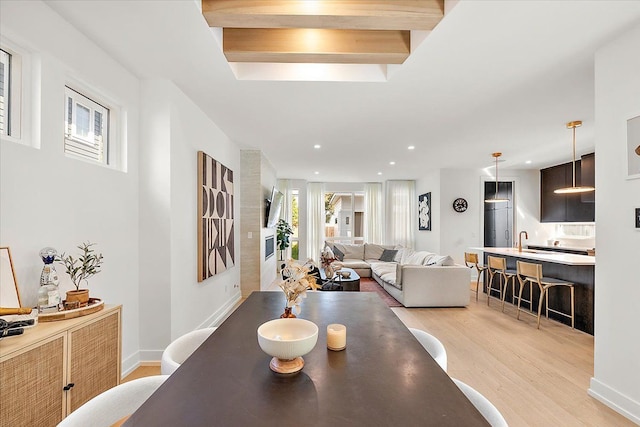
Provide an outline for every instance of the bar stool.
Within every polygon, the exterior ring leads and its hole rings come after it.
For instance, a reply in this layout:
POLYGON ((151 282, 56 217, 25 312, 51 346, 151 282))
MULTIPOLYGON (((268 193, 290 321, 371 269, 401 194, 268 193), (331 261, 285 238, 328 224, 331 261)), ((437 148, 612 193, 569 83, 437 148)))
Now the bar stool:
MULTIPOLYGON (((497 292, 499 293, 499 297, 502 303, 502 311, 504 312, 505 293, 508 288, 509 281, 513 279, 514 285, 517 272, 513 270, 508 270, 506 266, 506 258, 498 257, 488 256, 488 270, 490 277, 489 283, 487 287, 487 305, 489 305, 489 300, 491 296, 491 291, 497 292), (499 288, 493 288, 492 286, 493 280, 496 275, 500 276, 502 280, 499 281, 499 288)), ((515 298, 515 290, 513 287, 513 293, 515 298)))
POLYGON ((519 315, 521 310, 520 303, 524 285, 528 280, 531 288, 534 283, 539 285, 540 293, 537 316, 537 327, 539 330, 543 299, 544 299, 546 307, 546 317, 549 318, 549 311, 567 317, 571 318, 571 327, 574 328, 575 322, 575 304, 574 285, 573 283, 550 277, 543 277, 541 264, 530 263, 521 261, 517 261, 517 274, 520 284, 517 319, 519 319, 519 315), (548 293, 549 289, 556 286, 566 286, 570 288, 571 302, 571 315, 549 308, 548 301, 548 293))
POLYGON ((478 264, 478 255, 475 253, 471 253, 465 252, 465 265, 470 268, 474 268, 477 270, 478 274, 475 291, 476 295, 476 301, 478 301, 479 285, 480 278, 482 274, 487 268, 486 266, 482 266, 478 264))

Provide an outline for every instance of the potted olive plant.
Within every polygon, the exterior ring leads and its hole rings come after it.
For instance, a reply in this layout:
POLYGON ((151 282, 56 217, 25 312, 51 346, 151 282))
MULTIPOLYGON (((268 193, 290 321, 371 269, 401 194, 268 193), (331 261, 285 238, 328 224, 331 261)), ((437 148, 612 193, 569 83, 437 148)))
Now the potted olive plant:
POLYGON ((67 255, 63 252, 57 259, 60 263, 64 265, 66 273, 69 275, 76 289, 66 292, 66 302, 71 303, 78 301, 80 307, 87 305, 89 300, 89 289, 79 289, 83 281, 88 285, 88 279, 94 275, 100 272, 103 256, 101 253, 96 253, 93 249, 94 243, 86 242, 76 247, 83 252, 80 256, 75 258, 71 255, 67 255))

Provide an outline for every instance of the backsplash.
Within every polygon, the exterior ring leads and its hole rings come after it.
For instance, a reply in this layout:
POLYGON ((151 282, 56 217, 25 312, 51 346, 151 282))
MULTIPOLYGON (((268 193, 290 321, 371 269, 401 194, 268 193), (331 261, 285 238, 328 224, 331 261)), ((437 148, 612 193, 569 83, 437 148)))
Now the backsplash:
POLYGON ((555 238, 550 240, 552 244, 554 239, 559 242, 559 246, 585 248, 595 248, 595 224, 556 224, 555 238))

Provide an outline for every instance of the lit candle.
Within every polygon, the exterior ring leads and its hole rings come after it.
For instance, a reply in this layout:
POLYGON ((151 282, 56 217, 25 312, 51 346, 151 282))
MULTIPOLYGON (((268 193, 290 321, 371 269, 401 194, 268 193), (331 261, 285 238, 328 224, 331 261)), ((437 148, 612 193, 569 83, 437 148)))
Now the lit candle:
POLYGON ((337 351, 343 350, 346 346, 346 326, 341 324, 331 324, 327 326, 327 345, 328 349, 332 350, 337 351))

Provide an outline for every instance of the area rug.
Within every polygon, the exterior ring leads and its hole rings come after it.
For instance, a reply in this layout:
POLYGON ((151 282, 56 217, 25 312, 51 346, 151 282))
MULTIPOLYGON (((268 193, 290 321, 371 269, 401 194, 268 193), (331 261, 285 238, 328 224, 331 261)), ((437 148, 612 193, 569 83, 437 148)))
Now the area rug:
POLYGON ((374 279, 370 278, 360 278, 360 292, 373 292, 377 293, 384 302, 390 307, 402 307, 402 304, 395 299, 380 286, 374 279))

